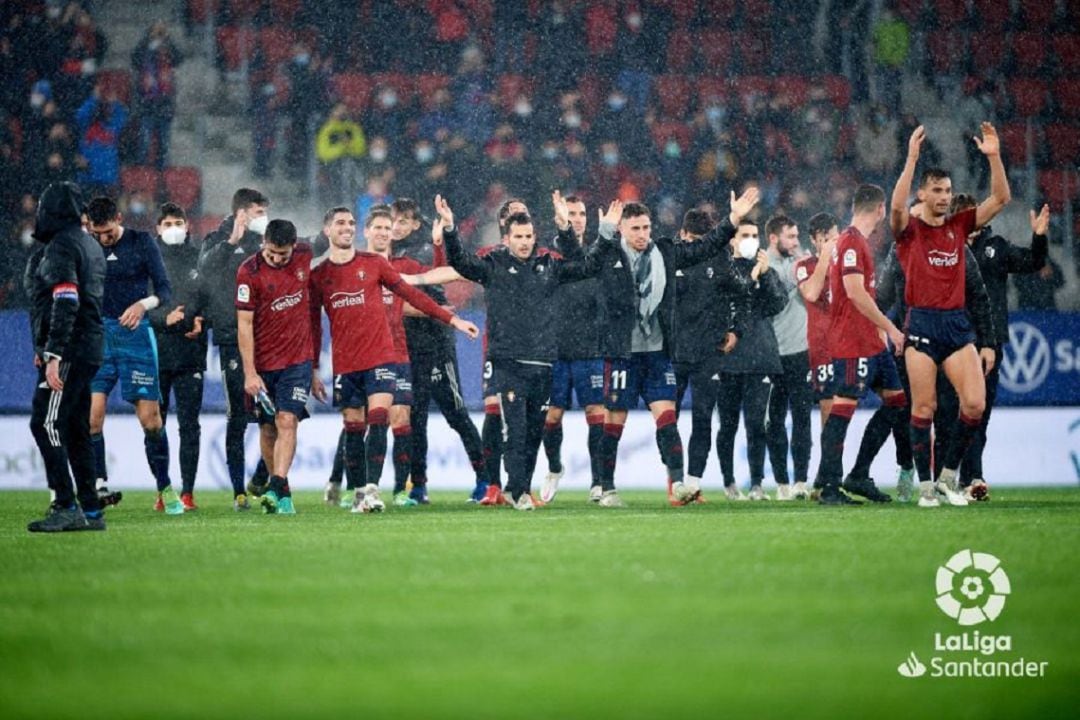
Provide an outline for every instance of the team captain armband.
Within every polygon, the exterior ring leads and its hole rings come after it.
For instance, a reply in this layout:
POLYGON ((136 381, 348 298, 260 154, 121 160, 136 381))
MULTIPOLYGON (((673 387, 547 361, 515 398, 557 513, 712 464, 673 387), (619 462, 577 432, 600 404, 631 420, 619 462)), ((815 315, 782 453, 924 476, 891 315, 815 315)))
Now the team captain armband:
POLYGON ((75 302, 79 302, 78 287, 75 283, 59 283, 53 287, 52 296, 54 301, 63 300, 75 302))

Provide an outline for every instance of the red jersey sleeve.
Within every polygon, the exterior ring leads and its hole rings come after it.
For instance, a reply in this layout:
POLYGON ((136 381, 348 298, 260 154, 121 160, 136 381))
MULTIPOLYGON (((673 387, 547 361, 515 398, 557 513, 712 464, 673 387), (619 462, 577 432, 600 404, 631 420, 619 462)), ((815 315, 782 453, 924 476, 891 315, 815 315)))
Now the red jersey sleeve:
POLYGON ((447 265, 447 261, 445 247, 445 242, 433 246, 433 267, 441 267, 447 265))
POLYGON ((245 262, 238 268, 236 280, 237 280, 235 305, 238 310, 250 311, 254 312, 257 306, 257 288, 254 276, 249 267, 249 263, 245 262))
POLYGON ((848 237, 842 237, 838 244, 837 251, 842 275, 855 274, 866 275, 869 266, 865 254, 865 249, 860 247, 848 237))
POLYGON ((447 324, 451 321, 452 315, 424 293, 411 286, 403 280, 398 272, 384 259, 380 266, 380 283, 402 298, 416 309, 433 318, 447 324))
POLYGON ((961 237, 965 239, 976 229, 976 208, 970 208, 957 214, 950 220, 956 223, 957 228, 961 234, 961 237))
MULTIPOLYGON (((391 263, 391 267, 401 274, 414 275, 422 274, 431 268, 422 265, 412 258, 403 257, 401 258, 395 258, 391 263)), ((437 257, 435 265, 439 265, 437 257)))
POLYGON ((318 368, 321 355, 322 315, 322 295, 319 280, 318 266, 313 268, 309 276, 309 286, 311 334, 313 355, 312 366, 318 368))

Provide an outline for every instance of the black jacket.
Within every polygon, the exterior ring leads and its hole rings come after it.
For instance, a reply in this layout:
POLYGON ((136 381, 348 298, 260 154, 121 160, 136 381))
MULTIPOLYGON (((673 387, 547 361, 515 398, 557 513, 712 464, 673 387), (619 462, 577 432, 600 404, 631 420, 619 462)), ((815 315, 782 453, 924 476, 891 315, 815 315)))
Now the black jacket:
POLYGON ((102 315, 106 261, 100 245, 81 228, 83 198, 78 186, 65 182, 51 185, 44 191, 39 201, 34 236, 43 246, 31 254, 24 277, 25 288, 31 300, 31 326, 35 353, 40 357, 46 352, 68 361, 77 361, 93 365, 101 365, 104 353, 104 331, 102 315))
MULTIPOLYGON (((601 356, 607 358, 630 358, 632 332, 637 319, 637 307, 638 297, 631 271, 630 259, 622 249, 618 234, 612 241, 602 240, 595 245, 600 251, 601 325, 600 348, 601 356)), ((678 327, 675 316, 676 272, 715 257, 715 271, 721 275, 730 272, 730 253, 725 251, 735 230, 727 216, 715 229, 695 243, 677 243, 669 238, 660 238, 653 241, 664 259, 666 279, 665 291, 658 310, 658 315, 666 352, 671 353, 671 348, 678 343, 678 327)), ((582 252, 580 247, 560 246, 560 250, 570 258, 582 252)))
MULTIPOLYGON (((406 317, 404 319, 407 346, 410 357, 437 355, 454 352, 453 332, 450 327, 434 319, 426 317, 406 317)), ((403 240, 393 242, 391 250, 393 258, 407 257, 426 267, 435 266, 434 247, 430 241, 425 239, 420 232, 415 232, 403 240)), ((419 286, 417 287, 440 305, 447 305, 445 292, 441 285, 419 286)))
MULTIPOLYGON (((599 292, 601 284, 596 277, 560 285, 556 292, 556 311, 555 315, 558 359, 563 360, 582 360, 599 358, 601 325, 599 292)), ((569 229, 560 233, 553 244, 556 247, 577 241, 573 231, 569 229)), ((586 237, 585 247, 591 247, 598 239, 586 237)))
MULTIPOLYGON (((717 357, 727 332, 737 332, 735 308, 730 304, 721 306, 721 289, 727 277, 717 271, 717 263, 711 258, 706 261, 690 267, 676 271, 676 318, 677 336, 672 348, 672 359, 678 362, 695 363, 717 357)), ((728 257, 725 262, 730 266, 730 250, 724 250, 728 257)))
MULTIPOLYGON (((965 246, 965 307, 972 322, 976 335, 976 346, 979 348, 995 346, 995 330, 990 303, 977 261, 969 246, 965 246)), ((879 309, 903 329, 906 324, 907 307, 904 300, 906 280, 894 245, 882 264, 876 291, 876 301, 879 309)))
POLYGON ((769 318, 781 312, 788 302, 788 296, 776 271, 770 268, 755 281, 750 276, 756 261, 739 258, 732 261, 730 273, 720 282, 720 307, 739 309, 738 342, 731 353, 720 355, 717 364, 719 371, 734 374, 778 374, 783 372, 776 338, 769 318))
POLYGON ((204 331, 193 339, 185 338, 185 334, 193 329, 195 317, 205 312, 205 297, 198 270, 199 249, 189 236, 182 245, 169 245, 156 238, 169 277, 172 282, 173 297, 171 302, 161 305, 148 314, 157 339, 159 367, 163 370, 178 371, 205 371, 208 344, 204 321, 204 331), (184 319, 171 326, 167 325, 166 318, 177 306, 184 306, 184 319))
POLYGON ((237 345, 237 321, 235 303, 237 269, 247 258, 259 251, 262 240, 261 236, 251 231, 246 232, 237 246, 228 243, 235 217, 230 215, 224 219, 219 229, 207 235, 204 240, 197 267, 206 301, 204 321, 213 327, 215 345, 237 345))
POLYGON ((997 346, 1009 343, 1008 324, 1008 299, 1007 294, 1009 274, 1035 273, 1045 265, 1048 252, 1048 239, 1046 235, 1033 235, 1030 248, 1015 246, 1004 238, 991 233, 990 226, 986 226, 969 245, 978 265, 989 300, 997 346))
POLYGON ((555 292, 559 285, 596 275, 605 243, 596 243, 582 259, 570 261, 549 253, 540 254, 535 251, 523 261, 502 247, 480 258, 463 250, 455 230, 444 233, 448 261, 462 276, 484 286, 487 311, 487 358, 491 360, 515 360, 552 362, 557 359, 555 292))

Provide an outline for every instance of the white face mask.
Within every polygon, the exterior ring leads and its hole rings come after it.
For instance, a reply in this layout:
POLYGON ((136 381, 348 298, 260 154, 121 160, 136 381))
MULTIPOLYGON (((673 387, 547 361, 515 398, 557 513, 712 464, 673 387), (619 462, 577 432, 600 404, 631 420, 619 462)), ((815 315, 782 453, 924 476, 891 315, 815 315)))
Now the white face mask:
POLYGON ((250 220, 248 224, 248 230, 261 236, 265 234, 269 221, 268 216, 264 215, 262 216, 256 217, 250 220))
POLYGON ((20 239, 24 247, 29 247, 34 244, 33 229, 28 227, 21 232, 20 239))
POLYGON ((739 256, 750 261, 755 258, 759 249, 759 241, 755 238, 742 238, 738 244, 738 252, 739 256))
POLYGON ((382 162, 387 158, 387 153, 386 149, 380 148, 375 148, 371 150, 370 155, 371 159, 376 162, 382 162))
POLYGON ((164 229, 161 233, 161 238, 164 243, 168 245, 180 245, 185 241, 187 234, 186 228, 177 226, 172 226, 164 229))

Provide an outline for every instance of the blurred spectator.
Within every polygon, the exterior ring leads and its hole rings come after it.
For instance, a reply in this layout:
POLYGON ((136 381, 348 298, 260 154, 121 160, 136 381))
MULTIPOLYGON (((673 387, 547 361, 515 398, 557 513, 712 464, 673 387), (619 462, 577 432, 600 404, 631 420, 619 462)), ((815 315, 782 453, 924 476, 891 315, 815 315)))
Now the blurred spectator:
POLYGON ((603 204, 620 195, 620 191, 624 183, 630 179, 631 169, 624 161, 621 155, 619 143, 612 141, 606 141, 599 146, 597 161, 591 171, 592 182, 597 202, 603 204))
POLYGON ((371 177, 366 180, 365 191, 357 197, 355 205, 356 211, 355 215, 358 225, 362 226, 366 220, 368 214, 373 206, 379 204, 390 204, 395 198, 389 193, 387 181, 380 177, 371 177))
POLYGON ((652 155, 651 140, 648 135, 643 116, 630 105, 627 93, 614 87, 607 97, 604 105, 597 114, 589 128, 589 142, 595 147, 606 140, 618 140, 629 164, 636 165, 644 161, 646 157, 652 155))
POLYGON ((887 9, 882 12, 872 30, 874 54, 876 69, 876 100, 894 112, 899 109, 902 72, 907 62, 910 49, 910 35, 906 22, 887 9))
POLYGON ((120 209, 123 214, 124 226, 130 228, 141 231, 154 232, 157 222, 157 217, 153 214, 158 210, 154 206, 155 198, 143 190, 138 190, 128 194, 122 195, 118 204, 120 209))
POLYGON ((338 103, 316 135, 316 156, 322 168, 325 180, 326 194, 323 199, 331 198, 330 203, 343 196, 345 189, 357 187, 355 180, 358 176, 358 161, 365 155, 366 145, 364 133, 359 124, 349 117, 346 105, 338 103))
POLYGON ((537 73, 537 94, 541 97, 548 97, 577 86, 579 77, 585 68, 585 51, 584 20, 580 7, 567 0, 551 0, 542 11, 538 21, 534 23, 537 45, 534 67, 543 68, 543 72, 537 73))
POLYGON ((491 103, 492 88, 490 78, 485 66, 482 52, 477 45, 471 45, 462 52, 460 65, 452 86, 452 92, 460 131, 469 142, 481 145, 489 138, 494 128, 494 113, 491 103))
POLYGON ((289 93, 285 109, 289 122, 286 164, 288 175, 296 180, 306 176, 315 129, 311 126, 315 117, 326 104, 328 76, 324 73, 329 69, 329 61, 325 62, 317 55, 313 55, 309 47, 303 42, 294 44, 293 55, 286 68, 289 85, 289 93))
POLYGON ((889 116, 882 105, 875 105, 868 109, 856 132, 855 145, 859 173, 863 176, 861 182, 877 184, 882 187, 890 187, 895 180, 893 172, 901 157, 898 148, 898 128, 897 121, 889 116))
POLYGON ((1017 291, 1018 299, 1017 307, 1021 310, 1043 310, 1054 311, 1058 309, 1055 295, 1056 291, 1064 287, 1065 281, 1061 267, 1048 255, 1046 265, 1036 273, 1024 274, 1012 274, 1012 280, 1017 291))
POLYGON ((70 3, 63 16, 68 19, 68 30, 65 35, 67 43, 60 70, 54 77, 54 90, 58 103, 65 108, 72 107, 89 94, 94 82, 94 77, 106 54, 108 43, 104 33, 96 27, 89 13, 78 7, 78 3, 70 3))
POLYGON ((446 88, 439 88, 430 99, 430 105, 419 117, 417 128, 417 133, 419 137, 435 142, 441 142, 458 130, 458 124, 455 120, 450 93, 446 88))
POLYGON ((348 194, 362 186, 368 177, 380 177, 389 184, 393 182, 396 174, 394 160, 399 157, 401 153, 392 153, 388 139, 376 134, 368 145, 366 155, 357 162, 358 168, 358 177, 354 183, 345 187, 344 191, 348 194))
POLYGON ((140 130, 141 138, 138 162, 144 165, 149 163, 152 148, 156 148, 154 166, 163 170, 168 160, 172 122, 175 115, 177 90, 175 69, 181 64, 183 57, 170 37, 166 24, 162 21, 156 21, 133 51, 131 57, 135 88, 134 107, 140 130))
POLYGON ((92 94, 77 111, 76 118, 80 132, 79 152, 85 163, 79 181, 86 196, 113 195, 119 182, 120 167, 118 146, 120 134, 127 121, 127 109, 113 96, 102 97, 101 86, 95 86, 92 94))
POLYGON ((528 4, 523 2, 494 2, 495 51, 496 73, 521 74, 525 69, 526 34, 529 25, 528 4))
POLYGON ((666 46, 666 34, 657 23, 658 15, 649 15, 648 27, 640 5, 626 4, 617 35, 617 55, 619 65, 614 86, 626 93, 632 109, 643 114, 649 102, 653 74, 660 71, 660 50, 666 46))
POLYGON ((401 138, 405 135, 406 118, 409 108, 404 107, 395 88, 391 86, 383 86, 376 90, 371 108, 365 117, 364 124, 372 135, 381 135, 388 138, 401 138))
POLYGON ((9 226, 0 228, 5 233, 0 241, 0 308, 15 309, 28 307, 28 300, 23 289, 22 276, 35 241, 32 235, 36 210, 36 199, 31 195, 25 195, 20 202, 19 212, 9 226))
POLYGON ((277 140, 280 113, 284 102, 282 94, 279 90, 278 83, 272 78, 266 78, 264 81, 257 83, 252 92, 250 110, 254 157, 253 164, 253 173, 256 178, 265 179, 271 177, 276 158, 277 140))

